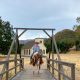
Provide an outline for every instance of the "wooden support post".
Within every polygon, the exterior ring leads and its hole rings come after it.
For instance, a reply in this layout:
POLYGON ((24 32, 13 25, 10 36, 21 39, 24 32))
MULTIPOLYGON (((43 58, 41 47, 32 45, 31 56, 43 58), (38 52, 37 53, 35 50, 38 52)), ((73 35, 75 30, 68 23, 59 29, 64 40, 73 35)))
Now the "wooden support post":
POLYGON ((71 67, 71 76, 72 80, 75 80, 75 67, 74 63, 71 67))
POLYGON ((17 66, 16 68, 17 64, 16 58, 14 62, 15 66, 15 76, 17 72, 17 66))
POLYGON ((24 59, 22 59, 22 67, 24 70, 24 59))
POLYGON ((49 62, 47 58, 47 69, 49 69, 49 64, 48 66, 49 62))
MULTIPOLYGON (((58 72, 58 80, 61 80, 61 76, 60 72, 58 72)), ((61 70, 61 66, 58 62, 58 71, 62 71, 61 70)))
POLYGON ((15 65, 15 75, 17 72, 17 66, 16 68, 17 64, 17 60, 18 48, 18 30, 16 28, 16 48, 15 59, 15 63, 14 61, 15 65))
MULTIPOLYGON (((54 51, 53 39, 53 29, 52 31, 52 59, 54 60, 54 51)), ((53 61, 52 60, 52 64, 53 68, 52 66, 52 73, 54 77, 54 61, 53 61)))
MULTIPOLYGON (((20 48, 19 42, 19 38, 23 33, 27 31, 27 29, 25 29, 18 37, 18 30, 16 31, 17 33, 17 39, 16 37, 17 45, 17 52, 19 55, 20 59, 21 59, 21 51, 20 48)), ((23 66, 22 65, 22 60, 21 60, 20 61, 20 72, 23 66)))
MULTIPOLYGON (((49 61, 48 59, 48 64, 50 64, 50 60, 49 61)), ((50 59, 50 51, 49 53, 49 59, 50 59)), ((49 69, 50 71, 50 67, 49 65, 49 69)))
POLYGON ((6 80, 8 80, 9 76, 9 70, 8 72, 9 68, 9 62, 7 62, 6 65, 6 72, 7 70, 6 75, 6 80))
POLYGON ((18 37, 18 38, 28 30, 26 28, 18 37))
MULTIPOLYGON (((61 61, 61 60, 58 48, 56 43, 55 36, 53 34, 53 38, 55 49, 57 53, 58 60, 61 61)), ((61 66, 61 70, 64 74, 64 70, 62 64, 61 66)), ((64 77, 63 75, 63 80, 68 80, 64 77)))

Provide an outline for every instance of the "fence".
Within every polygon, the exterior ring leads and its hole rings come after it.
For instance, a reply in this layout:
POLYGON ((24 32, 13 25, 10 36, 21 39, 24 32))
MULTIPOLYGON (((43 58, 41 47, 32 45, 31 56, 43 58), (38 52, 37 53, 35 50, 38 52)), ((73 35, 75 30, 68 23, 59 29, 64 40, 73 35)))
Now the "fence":
POLYGON ((65 77, 66 79, 67 80, 75 80, 75 64, 74 63, 70 63, 56 60, 48 59, 47 60, 47 68, 51 73, 51 67, 52 69, 52 74, 56 80, 63 80, 61 79, 61 75, 65 77), (70 77, 66 75, 66 74, 62 72, 61 67, 61 66, 65 66, 70 67, 71 72, 70 70, 71 77, 70 75, 70 77), (57 77, 59 78, 57 79, 56 79, 54 75, 54 71, 57 71, 58 73, 57 77), (53 66, 50 62, 54 63, 55 64, 56 63, 58 68, 55 68, 54 65, 53 66))
POLYGON ((13 60, 4 61, 0 61, 0 65, 5 65, 5 69, 4 72, 0 73, 0 77, 2 77, 5 73, 5 80, 9 80, 10 80, 14 77, 15 77, 16 74, 17 75, 17 73, 18 73, 24 69, 24 59, 22 57, 21 59, 13 60), (10 70, 14 70, 14 73, 15 75, 13 75, 10 79, 9 78, 9 71, 12 71, 10 70), (14 62, 14 67, 10 68, 9 64, 12 62, 14 62), (19 67, 19 71, 17 71, 17 67, 19 67))

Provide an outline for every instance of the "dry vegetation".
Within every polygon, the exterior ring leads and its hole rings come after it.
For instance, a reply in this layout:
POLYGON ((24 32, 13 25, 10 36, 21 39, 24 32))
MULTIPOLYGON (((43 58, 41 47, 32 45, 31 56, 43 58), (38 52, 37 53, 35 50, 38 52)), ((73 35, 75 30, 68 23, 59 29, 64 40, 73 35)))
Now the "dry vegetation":
MULTIPOLYGON (((77 51, 71 51, 65 54, 63 53, 64 54, 60 54, 60 56, 63 62, 64 61, 74 63, 76 64, 75 68, 76 66, 75 72, 76 70, 76 80, 80 80, 80 51, 75 52, 77 51)), ((54 54, 56 60, 57 56, 55 53, 55 56, 54 54)), ((70 74, 68 72, 65 73, 70 74)), ((48 56, 48 55, 47 54, 47 56, 48 56)))
MULTIPOLYGON (((80 51, 75 52, 77 51, 70 51, 72 52, 68 52, 67 54, 60 54, 62 61, 71 62, 76 64, 76 80, 80 80, 80 51)), ((24 59, 25 63, 25 68, 31 68, 29 64, 29 58, 26 58, 24 59)), ((5 56, 0 56, 0 59, 1 61, 5 59, 5 56)), ((57 58, 57 55, 55 53, 55 58, 57 58)), ((0 64, 0 71, 2 69, 0 64)), ((45 63, 44 65, 41 67, 45 67, 45 63)), ((13 62, 11 65, 12 68, 13 64, 13 62)), ((47 54, 47 56, 48 56, 48 55, 47 54)), ((12 60, 12 57, 11 58, 12 60)), ((46 61, 45 60, 45 62, 46 62, 46 61)))

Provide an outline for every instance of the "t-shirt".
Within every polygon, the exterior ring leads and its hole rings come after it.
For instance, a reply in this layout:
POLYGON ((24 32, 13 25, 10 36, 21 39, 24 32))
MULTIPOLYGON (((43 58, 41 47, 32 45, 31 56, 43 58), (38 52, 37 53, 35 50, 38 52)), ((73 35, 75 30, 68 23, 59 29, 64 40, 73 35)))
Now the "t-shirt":
POLYGON ((35 45, 33 47, 33 54, 35 52, 39 52, 40 51, 40 47, 35 45))

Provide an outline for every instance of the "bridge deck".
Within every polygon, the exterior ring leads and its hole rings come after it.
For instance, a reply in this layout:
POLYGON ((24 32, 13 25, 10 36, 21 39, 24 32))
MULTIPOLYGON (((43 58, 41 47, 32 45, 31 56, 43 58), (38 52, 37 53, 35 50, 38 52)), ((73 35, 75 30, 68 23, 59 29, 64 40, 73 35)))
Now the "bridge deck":
POLYGON ((54 80, 54 79, 49 71, 45 69, 41 70, 40 71, 39 75, 37 71, 35 68, 35 73, 33 75, 33 70, 32 69, 28 69, 24 71, 23 71, 16 76, 13 80, 54 80))
POLYGON ((54 79, 49 71, 47 70, 46 65, 46 59, 44 59, 44 63, 41 67, 40 73, 38 75, 38 71, 36 67, 31 67, 33 66, 29 65, 29 59, 27 59, 29 58, 25 59, 25 67, 24 71, 20 72, 19 74, 15 76, 16 77, 11 80, 54 80, 54 79), (34 70, 34 75, 33 73, 34 70))

